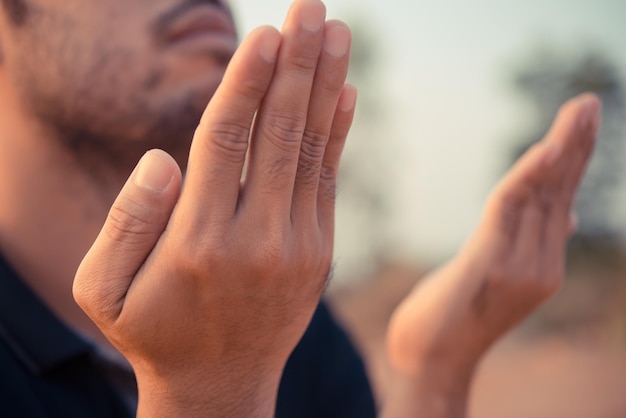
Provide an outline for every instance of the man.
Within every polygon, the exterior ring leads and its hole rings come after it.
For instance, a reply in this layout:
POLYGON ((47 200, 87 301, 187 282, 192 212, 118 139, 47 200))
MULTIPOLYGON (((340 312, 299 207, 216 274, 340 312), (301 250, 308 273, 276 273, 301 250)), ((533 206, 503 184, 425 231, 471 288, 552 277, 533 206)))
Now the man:
MULTIPOLYGON (((280 33, 266 26, 251 33, 239 48, 228 6, 222 1, 146 0, 84 1, 4 0, 0 22, 0 170, 0 249, 4 260, 3 295, 8 295, 0 320, 3 403, 11 416, 124 416, 134 409, 135 387, 125 370, 128 360, 138 381, 138 416, 300 416, 374 416, 374 410, 361 365, 345 337, 321 306, 300 346, 296 348, 315 311, 329 273, 332 256, 335 181, 339 159, 354 111, 356 89, 345 84, 351 35, 343 22, 326 21, 324 5, 318 0, 296 0, 280 33), (94 322, 84 315, 72 298, 72 283, 76 300, 94 322)), ((394 315, 389 334, 389 356, 398 380, 381 410, 383 416, 462 417, 474 368, 489 345, 556 289, 562 277, 563 246, 570 232, 569 211, 596 134, 599 103, 586 95, 567 104, 546 139, 525 155, 493 194, 478 232, 455 259, 407 299, 394 315)))

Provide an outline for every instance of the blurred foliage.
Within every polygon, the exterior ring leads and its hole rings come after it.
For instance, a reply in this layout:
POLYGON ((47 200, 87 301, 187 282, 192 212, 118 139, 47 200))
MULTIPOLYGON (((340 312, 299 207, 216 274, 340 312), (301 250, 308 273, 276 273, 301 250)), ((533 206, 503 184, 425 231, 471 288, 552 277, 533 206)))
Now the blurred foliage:
POLYGON ((352 33, 351 64, 348 80, 358 88, 358 100, 355 119, 343 157, 340 170, 337 212, 337 254, 342 268, 356 276, 367 274, 369 270, 377 268, 378 259, 383 252, 387 241, 385 223, 390 215, 392 202, 389 185, 393 183, 392 159, 389 155, 391 151, 390 142, 386 140, 388 133, 384 131, 390 106, 384 103, 384 95, 380 94, 382 80, 381 63, 385 61, 384 57, 385 51, 380 45, 374 20, 354 10, 349 19, 352 33))

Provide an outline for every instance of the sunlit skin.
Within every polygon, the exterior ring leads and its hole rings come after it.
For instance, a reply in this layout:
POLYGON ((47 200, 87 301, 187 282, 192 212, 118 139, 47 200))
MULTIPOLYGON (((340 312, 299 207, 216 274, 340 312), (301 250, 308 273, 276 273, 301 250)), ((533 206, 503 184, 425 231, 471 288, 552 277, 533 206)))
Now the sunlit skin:
MULTIPOLYGON (((345 23, 326 19, 324 5, 317 0, 296 0, 281 31, 263 26, 246 37, 225 70, 237 39, 227 9, 219 8, 218 37, 186 38, 169 20, 184 3, 171 0, 113 0, 106 2, 28 0, 24 18, 17 21, 5 13, 0 18, 0 108, 0 177, 0 250, 26 281, 63 320, 104 347, 121 352, 136 371, 140 394, 138 416, 271 417, 284 362, 304 331, 322 294, 332 260, 335 185, 340 156, 353 116, 357 90, 345 84, 351 36, 345 23), (72 277, 77 269, 73 294, 92 321, 88 320, 72 300, 72 277), (157 35, 169 27, 169 43, 157 35)), ((406 298, 391 319, 387 350, 396 378, 381 412, 384 417, 464 417, 468 390, 475 366, 491 344, 557 290, 563 276, 564 244, 571 233, 571 204, 591 151, 598 126, 599 102, 591 95, 568 102, 545 139, 527 153, 506 176, 489 199, 482 223, 458 255, 406 298)))
POLYGON ((142 154, 154 147, 166 150, 182 168, 186 167, 190 143, 203 110, 220 82, 227 64, 238 43, 233 21, 226 3, 213 0, 188 1, 178 0, 123 0, 101 1, 6 0, 7 4, 24 4, 24 14, 7 12, 0 7, 0 153, 2 204, 0 211, 0 247, 4 256, 57 315, 104 346, 111 345, 73 302, 70 289, 76 268, 97 234, 116 195, 142 154), (212 7, 224 25, 214 42, 169 42, 168 31, 174 29, 181 12, 190 9, 189 5, 212 7))
POLYGON ((227 63, 237 45, 237 36, 231 14, 224 0, 115 0, 103 2, 71 0, 61 2, 49 0, 25 0, 26 16, 23 22, 15 23, 3 16, 1 28, 4 77, 16 87, 23 110, 40 120, 61 141, 83 154, 98 152, 97 160, 107 157, 121 159, 132 167, 147 148, 158 146, 179 157, 179 163, 184 164, 192 136, 201 114, 220 81, 227 63), (181 41, 176 24, 199 9, 212 7, 222 26, 212 31, 213 40, 181 41))

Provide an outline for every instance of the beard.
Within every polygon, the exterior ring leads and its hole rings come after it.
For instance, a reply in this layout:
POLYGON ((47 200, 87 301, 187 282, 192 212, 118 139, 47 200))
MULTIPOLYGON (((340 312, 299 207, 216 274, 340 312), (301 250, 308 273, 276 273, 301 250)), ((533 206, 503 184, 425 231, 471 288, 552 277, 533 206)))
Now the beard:
POLYGON ((191 141, 204 109, 221 80, 228 57, 202 56, 195 57, 185 66, 170 56, 163 59, 159 50, 140 36, 115 34, 114 25, 99 31, 71 16, 39 11, 33 7, 29 9, 27 22, 16 29, 17 49, 19 53, 14 60, 5 62, 19 92, 25 109, 53 138, 79 158, 88 161, 105 159, 111 164, 133 167, 142 154, 152 148, 161 148, 174 156, 181 166, 185 165, 191 141))
POLYGON ((11 23, 15 25, 22 25, 26 20, 28 13, 28 9, 27 5, 24 0, 2 0, 2 6, 8 17, 11 23))
MULTIPOLYGON (((166 95, 159 88, 159 80, 164 79, 163 71, 156 69, 130 85, 128 75, 123 68, 127 65, 132 66, 132 61, 126 60, 124 66, 115 64, 117 59, 98 61, 109 63, 102 67, 89 71, 76 77, 47 77, 40 70, 36 73, 23 70, 18 83, 27 109, 52 135, 58 141, 79 157, 96 156, 118 163, 134 164, 144 152, 152 148, 161 148, 173 155, 186 155, 194 133, 205 107, 214 92, 212 88, 196 89, 192 86, 184 86, 166 95)), ((77 69, 66 71, 59 69, 57 75, 68 74, 77 69)))
POLYGON ((28 110, 55 140, 81 159, 90 159, 96 157, 118 165, 134 165, 143 153, 152 148, 161 148, 179 159, 187 156, 193 135, 212 92, 194 91, 180 91, 164 103, 151 101, 152 94, 144 87, 132 91, 121 88, 105 88, 116 83, 105 82, 92 75, 88 86, 79 87, 78 83, 71 86, 57 85, 60 91, 55 91, 48 86, 38 86, 35 81, 21 83, 23 96, 28 110))

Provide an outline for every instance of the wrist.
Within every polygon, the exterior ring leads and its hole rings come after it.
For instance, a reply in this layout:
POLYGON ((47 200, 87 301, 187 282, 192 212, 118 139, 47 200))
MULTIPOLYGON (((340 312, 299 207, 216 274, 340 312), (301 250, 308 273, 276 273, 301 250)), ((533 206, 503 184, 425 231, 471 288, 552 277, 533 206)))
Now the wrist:
POLYGON ((252 369, 241 366, 229 369, 224 368, 207 371, 194 370, 187 373, 178 373, 167 376, 150 372, 138 373, 137 378, 139 397, 137 417, 164 418, 183 417, 187 418, 204 417, 236 417, 269 418, 274 416, 275 406, 282 369, 278 370, 268 370, 252 369))
POLYGON ((474 370, 461 370, 453 371, 448 368, 443 368, 431 365, 426 366, 410 373, 394 371, 391 380, 392 384, 386 396, 383 418, 408 417, 453 418, 461 418, 466 416, 469 394, 469 390, 474 370))

